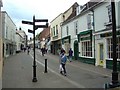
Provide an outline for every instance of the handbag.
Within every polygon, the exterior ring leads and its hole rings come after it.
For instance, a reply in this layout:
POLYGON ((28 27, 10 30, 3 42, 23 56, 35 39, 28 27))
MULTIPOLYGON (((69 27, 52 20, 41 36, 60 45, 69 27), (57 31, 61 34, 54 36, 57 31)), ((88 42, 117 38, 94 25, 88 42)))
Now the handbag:
POLYGON ((63 71, 62 64, 60 64, 59 69, 61 71, 63 71))

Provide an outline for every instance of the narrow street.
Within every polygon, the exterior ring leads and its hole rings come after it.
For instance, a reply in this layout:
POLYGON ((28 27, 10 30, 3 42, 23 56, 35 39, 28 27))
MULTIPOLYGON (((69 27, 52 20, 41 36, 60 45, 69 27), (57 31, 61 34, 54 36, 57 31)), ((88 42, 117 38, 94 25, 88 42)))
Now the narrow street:
POLYGON ((32 75, 33 67, 32 69, 33 58, 33 54, 32 50, 28 56, 26 52, 22 52, 13 56, 11 56, 7 58, 4 60, 3 77, 3 88, 103 88, 105 83, 111 82, 111 70, 102 68, 103 67, 98 67, 88 64, 82 63, 78 61, 75 61, 75 60, 71 62, 68 61, 66 65, 67 72, 67 76, 64 76, 59 73, 59 56, 50 54, 46 54, 45 56, 41 56, 41 53, 37 48, 36 53, 37 71, 37 80, 39 80, 35 83, 32 82, 32 75), (45 59, 47 59, 48 63, 48 73, 44 73, 44 67, 45 59))

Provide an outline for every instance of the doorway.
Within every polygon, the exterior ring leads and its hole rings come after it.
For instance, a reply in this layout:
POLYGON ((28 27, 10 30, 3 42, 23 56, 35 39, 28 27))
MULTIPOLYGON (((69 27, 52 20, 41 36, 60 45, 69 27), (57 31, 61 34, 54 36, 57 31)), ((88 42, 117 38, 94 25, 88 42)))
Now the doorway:
POLYGON ((78 41, 76 41, 78 40, 74 41, 74 59, 77 60, 78 58, 78 41))
POLYGON ((99 65, 102 66, 103 66, 104 56, 104 49, 103 44, 99 44, 99 65))

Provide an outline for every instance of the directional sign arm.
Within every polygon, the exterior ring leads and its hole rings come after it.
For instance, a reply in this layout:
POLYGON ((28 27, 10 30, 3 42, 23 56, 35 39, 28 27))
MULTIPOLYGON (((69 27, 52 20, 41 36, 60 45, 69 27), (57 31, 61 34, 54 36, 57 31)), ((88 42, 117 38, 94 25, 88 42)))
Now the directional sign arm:
POLYGON ((48 19, 35 19, 35 22, 48 22, 48 19))
POLYGON ((23 24, 26 24, 33 25, 33 22, 27 21, 22 21, 23 24))
POLYGON ((36 29, 41 28, 47 28, 49 26, 45 25, 35 25, 35 27, 36 29))
POLYGON ((29 33, 33 33, 33 30, 28 29, 28 31, 29 33))

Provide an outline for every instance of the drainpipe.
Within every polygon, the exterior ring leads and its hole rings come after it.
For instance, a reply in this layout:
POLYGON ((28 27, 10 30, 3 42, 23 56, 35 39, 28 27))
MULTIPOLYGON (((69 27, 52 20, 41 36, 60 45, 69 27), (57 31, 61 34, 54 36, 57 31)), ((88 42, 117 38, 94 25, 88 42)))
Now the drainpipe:
MULTIPOLYGON (((95 23, 94 14, 94 10, 93 9, 89 10, 92 12, 93 16, 93 32, 92 33, 94 33, 94 59, 95 59, 95 23)), ((94 65, 95 65, 95 61, 94 60, 94 65)), ((93 34, 92 34, 92 35, 93 35, 93 34)))
MULTIPOLYGON (((95 26, 94 13, 94 9, 93 11, 93 25, 94 37, 94 58, 95 60, 95 26)), ((94 65, 95 65, 95 61, 94 60, 94 65)))
POLYGON ((61 33, 61 49, 62 47, 62 22, 60 23, 61 33))

